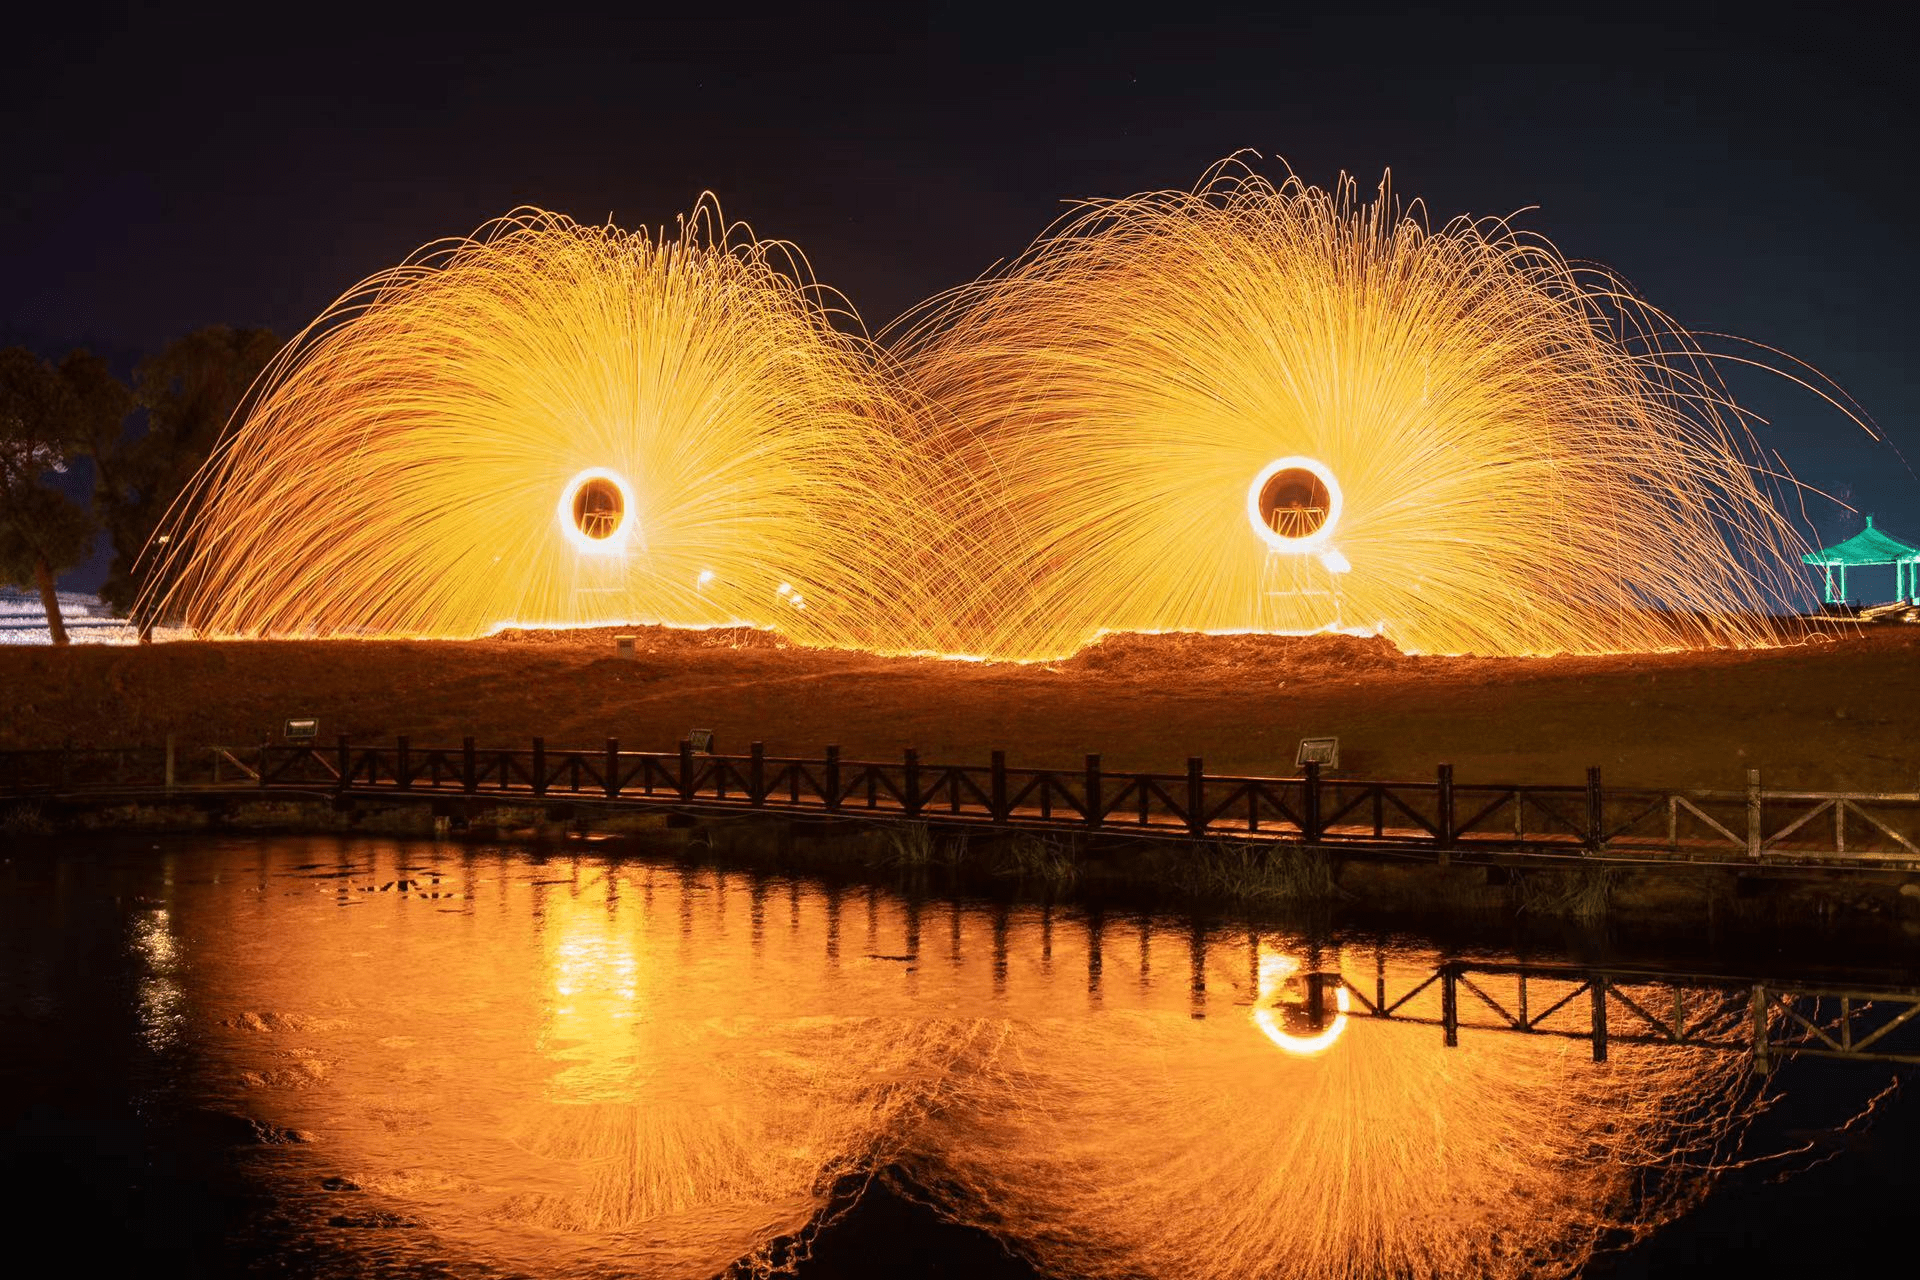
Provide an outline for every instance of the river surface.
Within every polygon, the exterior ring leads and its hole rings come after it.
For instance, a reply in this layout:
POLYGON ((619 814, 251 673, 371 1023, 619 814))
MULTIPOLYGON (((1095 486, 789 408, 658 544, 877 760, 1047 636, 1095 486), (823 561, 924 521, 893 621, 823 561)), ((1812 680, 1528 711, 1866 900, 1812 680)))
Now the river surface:
MULTIPOLYGON (((165 1264, 192 1275, 675 1277, 770 1274, 1119 1277, 1657 1275, 1826 1269, 1903 1244, 1919 1125, 1898 1066, 1793 1059, 1760 1076, 1740 1051, 1637 1042, 1616 1004, 1606 1062, 1594 1062, 1591 1001, 1571 982, 1536 977, 1529 994, 1539 1034, 1470 1024, 1446 1047, 1440 961, 1510 962, 1512 953, 1240 922, 943 897, 622 857, 587 842, 544 852, 368 838, 212 838, 11 847, 0 867, 0 1180, 16 1236, 51 1246, 68 1274, 165 1264), (1402 1002, 1389 1019, 1368 1014, 1379 992, 1402 1002)), ((1723 993, 1649 984, 1621 992, 1736 1044, 1748 1022, 1723 993)), ((1516 1008, 1517 977, 1470 975, 1473 1009, 1516 1008)))

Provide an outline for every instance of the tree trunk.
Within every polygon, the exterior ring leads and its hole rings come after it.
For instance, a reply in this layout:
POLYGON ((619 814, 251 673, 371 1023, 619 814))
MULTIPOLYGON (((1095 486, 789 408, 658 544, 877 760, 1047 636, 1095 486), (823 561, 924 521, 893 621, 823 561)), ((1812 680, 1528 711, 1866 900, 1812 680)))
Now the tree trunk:
POLYGON ((62 619, 55 584, 55 580, 49 564, 44 558, 38 558, 35 564, 36 582, 47 614, 51 640, 54 645, 67 645, 69 641, 62 619))

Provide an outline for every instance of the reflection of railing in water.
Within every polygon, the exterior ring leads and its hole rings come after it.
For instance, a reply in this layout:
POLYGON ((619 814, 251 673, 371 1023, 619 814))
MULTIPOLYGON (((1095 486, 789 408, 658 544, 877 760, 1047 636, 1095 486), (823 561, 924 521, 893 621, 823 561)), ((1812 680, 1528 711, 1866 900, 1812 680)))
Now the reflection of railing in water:
MULTIPOLYGON (((1208 975, 1224 944, 1245 950, 1244 990, 1253 994, 1253 1020, 1269 1010, 1282 1027, 1261 1029, 1290 1053, 1317 1054, 1371 1021, 1435 1027, 1445 1047, 1458 1047, 1462 1031, 1589 1041, 1595 1061, 1606 1061, 1612 1045, 1662 1046, 1751 1055, 1756 1073, 1792 1056, 1920 1065, 1920 986, 1876 977, 1790 978, 1765 974, 1451 958, 1408 963, 1375 948, 1371 977, 1346 972, 1365 951, 1332 943, 1276 937, 1254 928, 1220 931, 1195 918, 1183 932, 1189 1015, 1197 1020, 1218 1014, 1208 975), (1329 966, 1328 950, 1346 952, 1346 967, 1329 966)), ((1090 999, 1134 967, 1117 953, 1135 939, 1139 982, 1168 977, 1164 953, 1150 949, 1169 932, 1147 917, 1110 917, 1098 908, 1068 918, 1043 904, 1034 923, 1041 973, 1053 974, 1062 932, 1080 933, 1090 999)), ((876 932, 881 889, 864 887, 865 948, 887 947, 887 958, 917 964, 941 958, 958 967, 968 960, 961 920, 979 909, 946 900, 947 928, 929 927, 933 903, 912 897, 903 900, 900 940, 883 943, 876 932)), ((992 989, 1005 994, 1017 949, 1008 902, 985 907, 992 989)), ((826 956, 836 961, 849 949, 844 904, 850 890, 831 885, 824 890, 826 956)), ((755 874, 748 894, 750 935, 758 948, 766 927, 767 877, 755 874)), ((795 921, 799 912, 799 881, 788 881, 795 921)), ((1245 1000, 1235 998, 1236 1016, 1247 1016, 1245 1000)), ((681 878, 689 884, 697 872, 685 867, 681 878)))
POLYGON ((1613 1044, 1660 1045, 1753 1053, 1757 1072, 1779 1058, 1806 1056, 1920 1065, 1920 987, 1854 985, 1557 965, 1448 960, 1399 994, 1390 993, 1383 963, 1377 967, 1372 990, 1341 972, 1302 973, 1304 1019, 1309 1029, 1327 1025, 1351 1008, 1351 1016, 1440 1027, 1446 1046, 1457 1047, 1462 1029, 1590 1040, 1595 1061, 1605 1061, 1613 1044), (1441 1000, 1438 1015, 1408 1009, 1415 997, 1436 986, 1441 1000), (1511 980, 1511 990, 1491 991, 1491 979, 1511 980), (1330 993, 1345 994, 1334 1012, 1330 993))
POLYGON ((274 746, 210 750, 186 767, 166 748, 0 753, 0 791, 30 795, 163 787, 177 791, 226 785, 363 796, 464 796, 497 803, 528 800, 720 811, 749 810, 803 817, 922 821, 949 825, 1285 844, 1457 857, 1920 870, 1920 794, 1766 791, 1752 770, 1745 791, 1605 789, 1598 768, 1589 769, 1585 786, 1458 783, 1445 763, 1430 782, 1332 778, 1313 765, 1291 778, 1209 775, 1196 757, 1182 774, 1107 771, 1093 754, 1077 769, 1013 768, 998 750, 986 766, 932 765, 908 749, 898 762, 848 761, 832 746, 818 760, 768 756, 759 742, 744 756, 699 754, 685 741, 672 753, 626 752, 611 738, 600 751, 551 750, 537 737, 527 750, 480 749, 472 737, 457 747, 415 747, 403 736, 390 746, 274 746))
MULTIPOLYGON (((1386 952, 1376 950, 1371 980, 1326 966, 1326 944, 1284 944, 1251 928, 1245 933, 1247 987, 1255 994, 1255 1021, 1262 1009, 1287 1014, 1281 1035, 1263 1024, 1261 1029, 1289 1052, 1312 1054, 1331 1047, 1343 1022, 1348 1029, 1374 1021, 1435 1027, 1446 1047, 1458 1047, 1462 1030, 1590 1041, 1595 1061, 1605 1061, 1613 1045, 1670 1046, 1752 1055, 1756 1073, 1794 1056, 1920 1065, 1920 986, 1874 979, 1794 979, 1761 975, 1452 958, 1422 963, 1392 984, 1386 952)), ((1087 992, 1097 998, 1111 971, 1117 923, 1096 909, 1079 920, 1084 936, 1087 992)), ((1209 1017, 1208 962, 1224 939, 1196 919, 1187 934, 1190 1016, 1209 1017)), ((1004 990, 1010 973, 1010 908, 1000 903, 990 909, 990 970, 996 992, 1004 990)), ((926 958, 922 902, 907 901, 903 960, 926 958)), ((1042 970, 1052 971, 1057 927, 1053 908, 1042 907, 1038 926, 1042 970)), ((840 953, 841 890, 828 890, 829 954, 840 953)), ((965 960, 956 901, 945 958, 957 965, 965 960)), ((1149 939, 1166 935, 1138 924, 1141 981, 1147 980, 1149 939)), ((869 943, 876 890, 868 887, 869 943)), ((756 931, 761 890, 754 890, 756 931)))

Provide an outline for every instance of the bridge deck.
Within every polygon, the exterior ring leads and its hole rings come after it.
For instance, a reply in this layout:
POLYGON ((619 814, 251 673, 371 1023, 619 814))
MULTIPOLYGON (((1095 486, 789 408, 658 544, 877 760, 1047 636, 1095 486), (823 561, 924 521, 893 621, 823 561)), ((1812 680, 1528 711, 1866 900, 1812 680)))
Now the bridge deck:
POLYGON ((766 756, 758 743, 744 756, 703 755, 683 741, 675 752, 631 752, 611 740, 598 750, 550 749, 538 738, 528 748, 418 747, 401 737, 390 745, 291 745, 206 749, 185 763, 170 747, 0 753, 0 795, 61 797, 266 791, 390 800, 460 798, 473 803, 581 804, 703 812, 766 812, 798 818, 865 819, 1059 833, 1361 850, 1435 857, 1474 856, 1616 864, 1686 863, 1806 869, 1920 871, 1920 795, 1764 790, 1753 772, 1744 792, 1604 788, 1597 767, 1582 785, 1459 783, 1444 763, 1430 782, 1325 776, 1316 765, 1285 778, 1209 775, 1196 757, 1184 773, 1106 772, 1096 754, 1074 769, 1013 768, 999 751, 986 766, 929 764, 909 749, 899 761, 846 761, 833 746, 817 759, 766 756))

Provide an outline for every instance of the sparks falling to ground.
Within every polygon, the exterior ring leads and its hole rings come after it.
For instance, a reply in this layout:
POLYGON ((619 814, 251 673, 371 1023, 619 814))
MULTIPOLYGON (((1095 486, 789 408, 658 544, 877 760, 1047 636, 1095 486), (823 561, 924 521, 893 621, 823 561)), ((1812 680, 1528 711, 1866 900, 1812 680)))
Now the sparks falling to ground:
POLYGON ((1056 658, 1114 631, 1383 632, 1409 652, 1505 654, 1634 651, 1768 643, 1799 601, 1799 539, 1770 495, 1768 468, 1708 357, 1685 331, 1615 281, 1500 221, 1456 220, 1436 229, 1391 198, 1268 180, 1228 162, 1195 189, 1085 205, 1009 266, 909 316, 888 351, 845 330, 796 255, 730 228, 704 203, 674 237, 629 234, 529 212, 429 250, 354 289, 284 352, 176 524, 175 584, 159 607, 208 635, 475 636, 502 625, 751 623, 808 644, 1026 659, 1056 658))
POLYGON ((782 245, 757 241, 705 202, 670 237, 579 225, 553 214, 518 213, 361 283, 290 345, 262 379, 250 412, 203 478, 168 606, 208 635, 477 636, 506 623, 553 626, 614 622, 775 625, 806 644, 881 647, 900 631, 932 631, 904 565, 884 553, 919 524, 910 503, 917 463, 867 342, 836 329, 826 296, 782 245))
POLYGON ((941 300, 899 340, 918 390, 950 417, 939 455, 955 486, 971 484, 1002 578, 987 598, 1021 602, 979 619, 985 650, 1022 655, 1069 653, 1103 631, 1383 631, 1407 650, 1504 654, 1747 645, 1772 636, 1759 616, 1784 610, 1797 592, 1790 564, 1801 545, 1756 478, 1757 453, 1707 359, 1685 333, 1603 273, 1573 267, 1549 245, 1496 221, 1457 220, 1433 231, 1382 191, 1376 201, 1223 167, 1196 191, 1155 193, 1085 206, 1005 270, 941 300))

